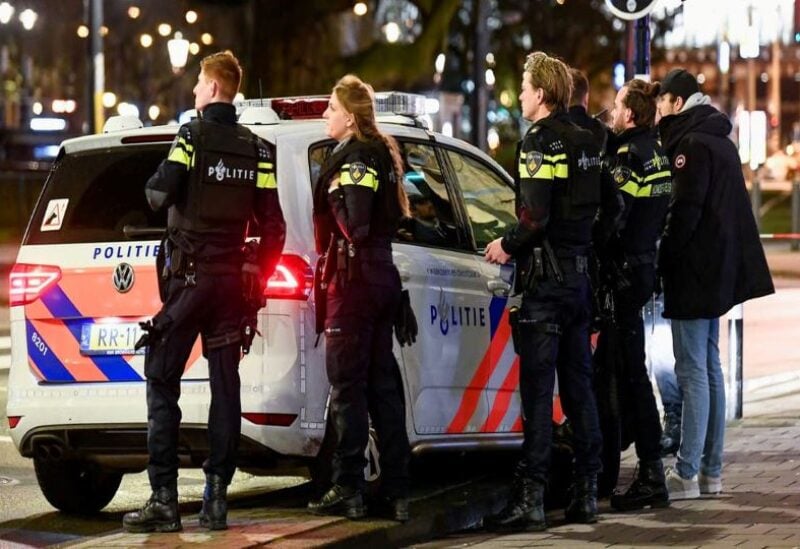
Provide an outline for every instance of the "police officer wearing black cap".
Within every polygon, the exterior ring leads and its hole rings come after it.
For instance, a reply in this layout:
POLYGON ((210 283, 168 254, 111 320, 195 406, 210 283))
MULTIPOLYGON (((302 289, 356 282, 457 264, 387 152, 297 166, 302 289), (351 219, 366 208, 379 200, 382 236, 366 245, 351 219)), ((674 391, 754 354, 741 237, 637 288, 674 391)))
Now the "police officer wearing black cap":
POLYGON ((562 404, 574 431, 575 481, 565 515, 570 522, 592 523, 597 521, 597 474, 600 468, 601 435, 593 390, 589 332, 591 309, 591 292, 587 266, 594 219, 601 201, 601 156, 592 134, 571 123, 566 112, 571 90, 571 81, 567 66, 561 61, 542 52, 529 54, 524 67, 521 97, 522 115, 534 123, 520 144, 517 173, 518 221, 504 235, 487 246, 485 256, 489 262, 503 264, 515 257, 517 287, 523 292, 522 307, 514 316, 512 331, 520 360, 520 394, 522 402, 524 439, 521 459, 517 467, 513 496, 502 511, 485 519, 487 527, 494 530, 541 530, 547 527, 543 504, 543 495, 549 472, 552 438, 553 389, 557 370, 562 404))
MULTIPOLYGON (((610 281, 614 289, 615 317, 620 338, 623 368, 618 376, 621 399, 627 404, 623 411, 625 423, 630 425, 639 463, 637 477, 626 492, 611 495, 611 507, 621 511, 669 505, 660 450, 661 429, 655 400, 645 361, 645 340, 642 309, 654 292, 656 278, 655 267, 657 241, 661 234, 672 189, 670 163, 653 132, 659 86, 635 78, 627 83, 617 92, 612 113, 612 129, 617 133, 614 154, 609 156, 609 171, 624 200, 625 206, 616 237, 607 245, 612 251, 605 260, 616 263, 615 276, 610 281)), ((603 345, 606 333, 601 331, 598 346, 603 345)))
POLYGON ((182 529, 177 500, 178 442, 181 413, 178 403, 182 373, 197 336, 201 335, 209 372, 211 395, 208 430, 210 454, 202 466, 207 477, 199 525, 214 530, 227 528, 226 490, 235 471, 241 424, 240 382, 238 368, 243 341, 244 286, 263 296, 262 282, 270 277, 279 259, 285 239, 285 225, 278 199, 274 165, 274 149, 237 123, 233 99, 239 88, 242 71, 237 59, 229 50, 204 57, 194 92, 199 118, 181 126, 167 158, 146 184, 146 196, 153 210, 168 208, 168 235, 162 246, 164 253, 162 280, 164 305, 148 328, 145 373, 147 381, 149 476, 153 494, 141 510, 124 515, 123 526, 130 532, 174 532, 182 529), (260 238, 257 265, 244 270, 243 244, 251 220, 257 221, 260 238), (243 278, 244 271, 258 274, 243 278))

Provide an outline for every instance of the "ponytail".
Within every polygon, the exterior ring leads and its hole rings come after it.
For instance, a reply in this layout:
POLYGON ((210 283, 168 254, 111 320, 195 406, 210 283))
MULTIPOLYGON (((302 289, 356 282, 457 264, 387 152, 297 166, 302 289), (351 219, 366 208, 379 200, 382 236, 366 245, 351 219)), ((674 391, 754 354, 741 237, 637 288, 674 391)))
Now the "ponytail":
POLYGON ((398 206, 405 217, 410 217, 410 207, 404 184, 404 166, 398 145, 395 139, 383 133, 378 129, 375 116, 374 97, 374 92, 371 86, 365 83, 354 75, 346 75, 338 81, 333 90, 344 109, 353 115, 355 122, 354 134, 357 140, 364 141, 369 139, 382 141, 390 154, 396 182, 398 206))

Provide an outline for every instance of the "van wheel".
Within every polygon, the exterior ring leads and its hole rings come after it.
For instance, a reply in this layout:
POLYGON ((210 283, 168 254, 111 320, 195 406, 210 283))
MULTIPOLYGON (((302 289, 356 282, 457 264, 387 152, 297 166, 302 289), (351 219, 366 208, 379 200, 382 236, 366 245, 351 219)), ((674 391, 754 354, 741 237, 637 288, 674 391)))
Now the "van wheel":
MULTIPOLYGON (((334 427, 328 422, 324 438, 317 455, 309 465, 309 470, 315 496, 320 496, 332 485, 332 460, 336 442, 334 427)), ((373 494, 377 492, 380 482, 381 475, 377 445, 377 437, 374 429, 370 428, 366 453, 367 464, 364 470, 366 485, 368 494, 373 494)))
POLYGON ((56 508, 66 513, 75 514, 89 514, 97 512, 106 506, 112 499, 118 490, 122 477, 122 473, 104 471, 94 463, 79 460, 63 459, 56 461, 34 457, 34 465, 38 483, 47 501, 56 508))

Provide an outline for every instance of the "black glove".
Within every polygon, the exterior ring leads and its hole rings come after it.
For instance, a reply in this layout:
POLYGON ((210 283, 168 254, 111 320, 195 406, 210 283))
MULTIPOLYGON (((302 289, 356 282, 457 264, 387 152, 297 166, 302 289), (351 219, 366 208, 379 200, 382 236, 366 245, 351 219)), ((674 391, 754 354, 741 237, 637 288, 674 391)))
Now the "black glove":
POLYGON ((410 298, 408 290, 403 290, 401 294, 401 302, 394 325, 395 336, 398 342, 401 346, 414 344, 418 333, 418 326, 417 321, 410 303, 410 298))

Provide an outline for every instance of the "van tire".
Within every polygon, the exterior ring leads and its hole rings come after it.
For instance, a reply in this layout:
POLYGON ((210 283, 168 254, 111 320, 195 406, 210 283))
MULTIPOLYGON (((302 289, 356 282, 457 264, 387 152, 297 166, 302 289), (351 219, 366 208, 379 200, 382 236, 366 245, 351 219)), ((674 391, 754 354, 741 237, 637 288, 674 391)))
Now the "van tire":
POLYGON ((100 511, 112 500, 118 489, 123 475, 120 473, 105 471, 92 462, 71 459, 49 460, 34 457, 34 467, 38 483, 47 501, 54 507, 67 514, 91 514, 100 511))

